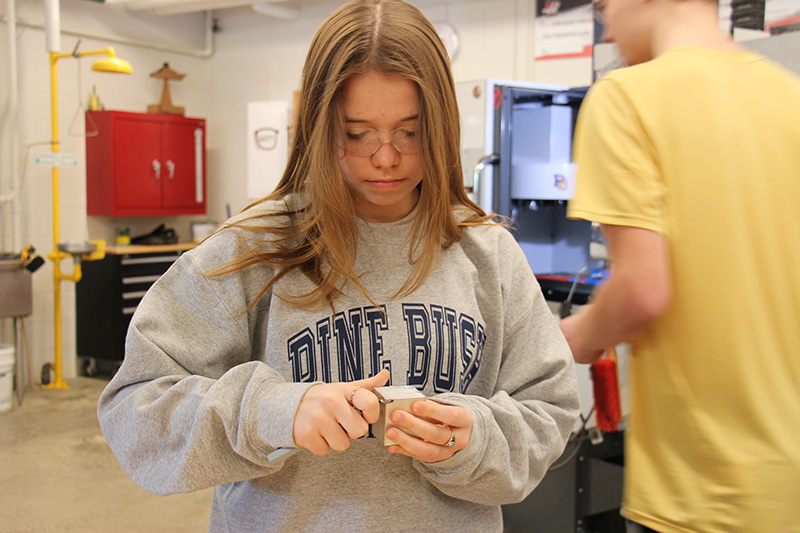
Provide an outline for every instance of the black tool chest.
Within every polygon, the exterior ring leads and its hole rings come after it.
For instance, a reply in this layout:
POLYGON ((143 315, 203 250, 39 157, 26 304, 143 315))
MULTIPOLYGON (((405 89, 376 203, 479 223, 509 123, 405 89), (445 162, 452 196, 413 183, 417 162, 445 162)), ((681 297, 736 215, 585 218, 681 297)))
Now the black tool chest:
POLYGON ((143 296, 152 285, 191 245, 111 247, 103 260, 84 262, 82 279, 76 286, 77 353, 81 372, 90 376, 99 373, 114 373, 120 366, 124 357, 125 338, 132 316, 143 296))

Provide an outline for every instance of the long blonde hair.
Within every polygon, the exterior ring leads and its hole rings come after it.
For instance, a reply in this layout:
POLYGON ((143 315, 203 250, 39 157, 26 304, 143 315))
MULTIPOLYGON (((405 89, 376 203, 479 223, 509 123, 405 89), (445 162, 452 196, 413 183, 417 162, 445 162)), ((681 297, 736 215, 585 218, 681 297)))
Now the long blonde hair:
POLYGON ((262 295, 287 273, 298 268, 317 286, 307 294, 278 296, 306 309, 324 302, 331 305, 348 281, 370 300, 370 295, 360 281, 353 264, 358 233, 354 217, 355 203, 339 164, 338 140, 343 133, 345 123, 340 104, 342 87, 353 76, 370 71, 400 76, 418 84, 421 102, 419 127, 423 149, 420 153, 424 176, 420 186, 418 209, 411 232, 410 260, 414 268, 396 296, 408 295, 422 285, 436 265, 440 252, 459 240, 468 226, 486 223, 492 218, 467 197, 463 184, 460 154, 460 125, 454 85, 448 56, 433 25, 417 8, 401 0, 354 0, 340 7, 322 24, 312 41, 304 66, 295 134, 287 167, 275 191, 250 207, 298 193, 305 200, 296 211, 253 215, 231 226, 255 230, 246 222, 271 216, 283 223, 258 228, 270 235, 267 246, 249 246, 250 255, 234 259, 217 272, 228 273, 260 262, 277 266, 277 274, 262 291, 262 295), (463 206, 470 214, 458 222, 452 213, 455 206, 463 206))

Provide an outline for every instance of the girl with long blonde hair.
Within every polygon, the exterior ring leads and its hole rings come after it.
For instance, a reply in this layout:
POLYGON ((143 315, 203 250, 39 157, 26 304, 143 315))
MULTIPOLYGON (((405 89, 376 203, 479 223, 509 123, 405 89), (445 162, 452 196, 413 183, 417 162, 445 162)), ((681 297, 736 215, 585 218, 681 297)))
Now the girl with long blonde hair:
POLYGON ((276 190, 223 225, 218 232, 177 261, 143 298, 129 329, 125 361, 99 401, 99 416, 107 441, 129 475, 144 488, 160 495, 215 486, 210 531, 502 531, 501 504, 524 499, 562 451, 579 409, 572 357, 523 255, 510 233, 472 202, 464 192, 459 151, 459 117, 449 59, 432 24, 414 6, 400 0, 355 0, 340 7, 322 24, 310 46, 303 73, 298 121, 287 168, 276 190), (421 396, 409 409, 395 409, 387 419, 380 396, 410 391, 421 396))

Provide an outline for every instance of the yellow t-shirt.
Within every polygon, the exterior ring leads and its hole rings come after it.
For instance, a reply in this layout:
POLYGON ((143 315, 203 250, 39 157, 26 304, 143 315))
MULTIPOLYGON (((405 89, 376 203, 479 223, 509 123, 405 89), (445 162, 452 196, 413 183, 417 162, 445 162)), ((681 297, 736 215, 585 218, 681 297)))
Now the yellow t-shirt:
POLYGON ((669 238, 675 294, 667 313, 632 342, 631 413, 626 439, 626 477, 622 514, 633 520, 662 532, 781 533, 800 531, 800 222, 800 79, 754 52, 723 52, 699 47, 679 47, 645 64, 612 72, 592 86, 580 111, 576 135, 577 191, 569 206, 569 217, 654 230, 669 238))

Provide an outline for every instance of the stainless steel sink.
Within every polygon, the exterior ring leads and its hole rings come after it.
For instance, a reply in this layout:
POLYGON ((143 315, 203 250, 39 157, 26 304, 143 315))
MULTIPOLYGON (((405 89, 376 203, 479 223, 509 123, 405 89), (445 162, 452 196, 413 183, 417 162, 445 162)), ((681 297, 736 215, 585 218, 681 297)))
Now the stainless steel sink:
POLYGON ((0 305, 0 318, 26 316, 32 314, 32 279, 31 272, 24 268, 18 257, 14 259, 0 259, 0 305))
POLYGON ((95 244, 87 242, 77 243, 66 242, 64 243, 60 243, 57 245, 57 249, 62 252, 74 255, 86 255, 91 253, 95 251, 97 247, 95 244))

